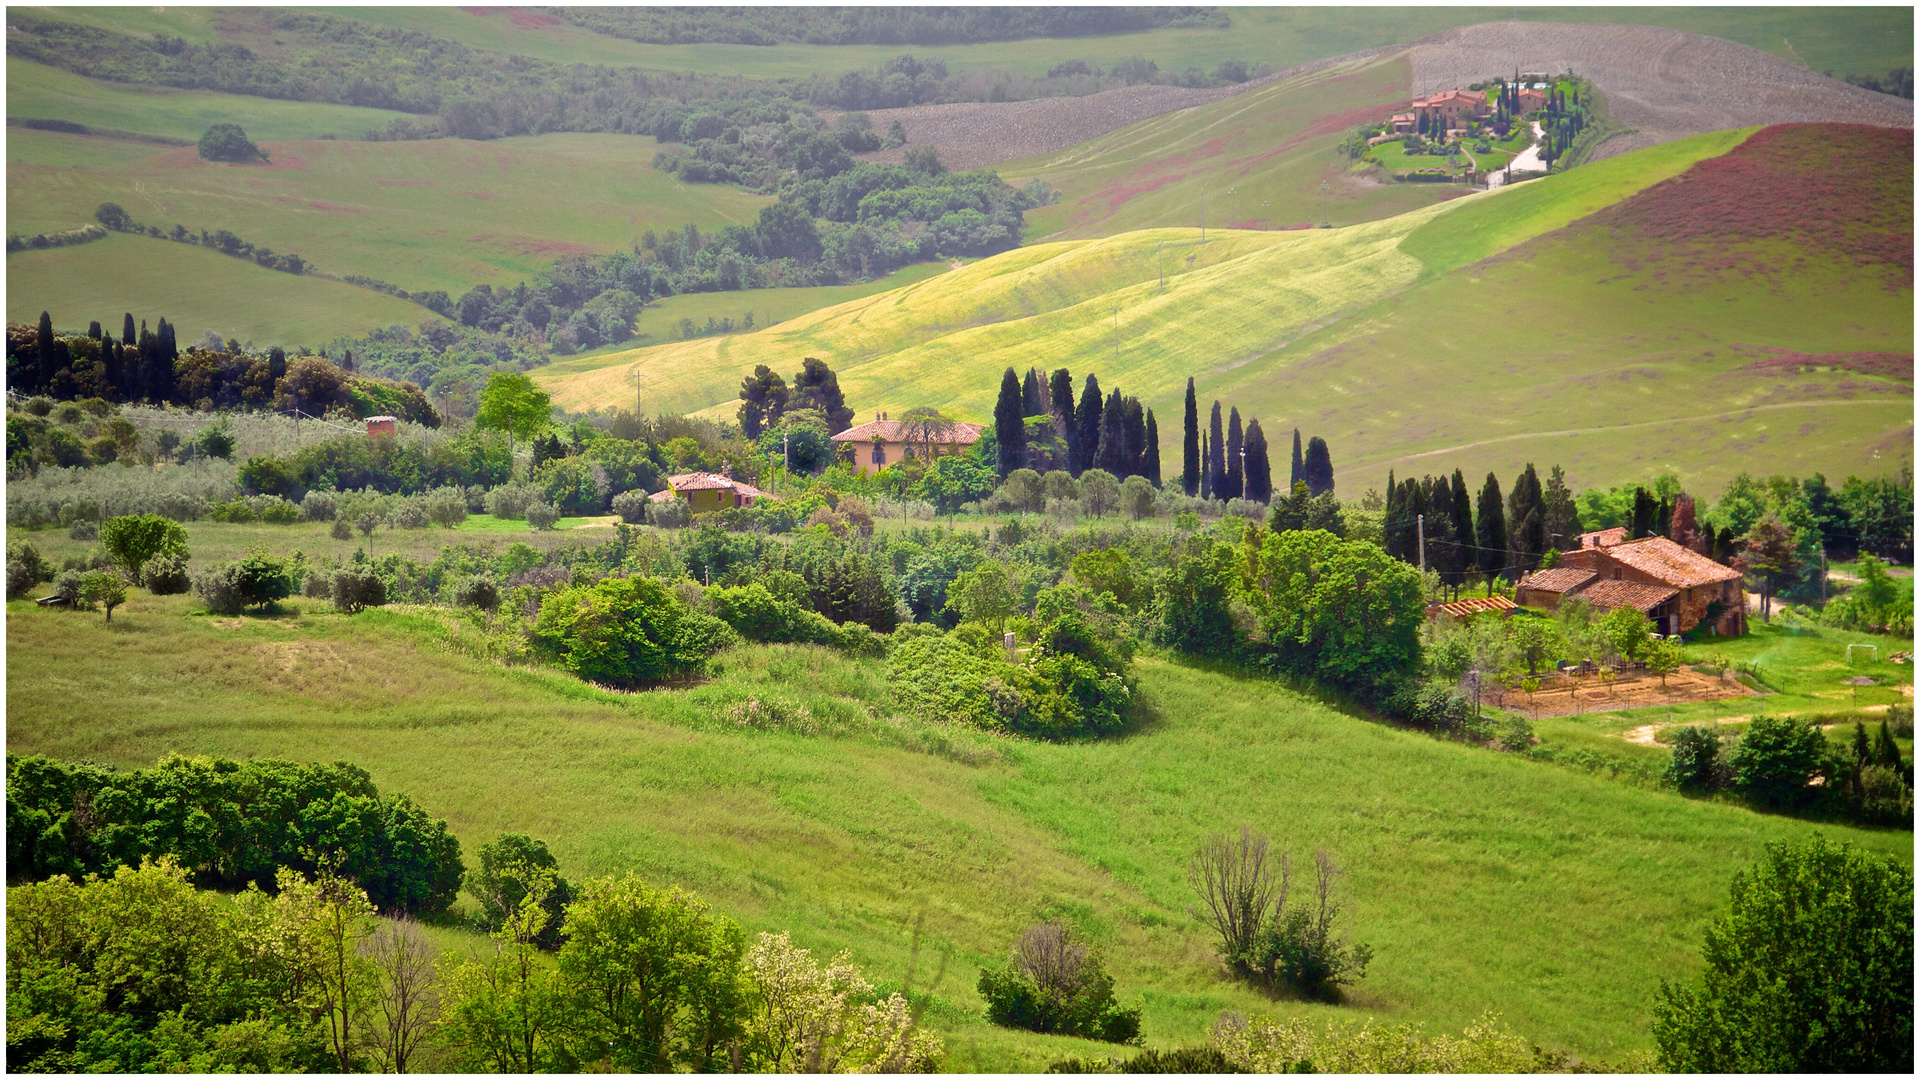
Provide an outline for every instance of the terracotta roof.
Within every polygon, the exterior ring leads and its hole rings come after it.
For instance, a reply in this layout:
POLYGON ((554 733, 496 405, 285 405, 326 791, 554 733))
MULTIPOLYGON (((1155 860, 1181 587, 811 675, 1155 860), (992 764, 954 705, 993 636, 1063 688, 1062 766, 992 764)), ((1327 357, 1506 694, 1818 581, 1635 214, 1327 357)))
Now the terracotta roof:
POLYGON ((1632 607, 1642 611, 1649 611, 1678 594, 1678 589, 1650 585, 1624 580, 1600 580, 1574 594, 1597 609, 1606 610, 1622 607, 1632 607))
MULTIPOLYGON (((684 473, 667 476, 668 494, 708 490, 729 491, 755 498, 778 499, 770 494, 762 491, 752 485, 717 474, 705 472, 684 473)), ((658 502, 659 492, 650 498, 658 502)))
POLYGON ((1594 571, 1577 567, 1557 567, 1536 572, 1518 582, 1518 588, 1560 594, 1564 594, 1574 591, 1597 576, 1594 571))
POLYGON ((1460 618, 1487 611, 1500 612, 1509 612, 1516 609, 1514 602, 1503 596, 1469 598, 1427 608, 1429 618, 1443 613, 1451 617, 1460 618))
POLYGON ((1583 548, 1598 547, 1609 547, 1624 542, 1627 537, 1627 529, 1623 527, 1614 527, 1601 530, 1583 533, 1579 537, 1579 546, 1583 548))
MULTIPOLYGON (((832 436, 830 440, 837 443, 848 442, 871 442, 876 440, 890 442, 903 442, 908 441, 902 431, 908 426, 906 421, 896 420, 872 421, 853 427, 832 436)), ((978 441, 985 426, 960 422, 955 422, 950 431, 925 441, 956 444, 971 444, 978 441)), ((914 441, 923 441, 917 435, 914 441)))
POLYGON ((1414 108, 1431 107, 1446 102, 1459 101, 1476 105, 1484 104, 1487 96, 1484 92, 1456 88, 1444 91, 1413 102, 1414 108))
POLYGON ((1741 578, 1740 573, 1663 537, 1650 537, 1644 539, 1616 545, 1606 549, 1609 557, 1676 588, 1688 588, 1741 578))

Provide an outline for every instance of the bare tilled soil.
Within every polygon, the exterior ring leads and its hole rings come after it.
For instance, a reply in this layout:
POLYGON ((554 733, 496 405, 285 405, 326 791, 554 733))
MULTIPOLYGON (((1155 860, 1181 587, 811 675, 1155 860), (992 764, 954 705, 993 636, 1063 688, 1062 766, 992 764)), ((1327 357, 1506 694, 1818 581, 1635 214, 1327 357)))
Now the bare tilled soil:
POLYGON ((1590 80, 1601 90, 1613 119, 1633 132, 1607 140, 1594 154, 1600 158, 1706 131, 1791 122, 1834 122, 1913 128, 1914 103, 1848 85, 1752 48, 1721 39, 1665 29, 1601 24, 1567 24, 1502 21, 1463 27, 1426 38, 1412 46, 1415 95, 1478 82, 1495 74, 1536 71, 1577 74, 1590 80))
POLYGON ((1663 705, 1757 696, 1759 692, 1733 679, 1722 679, 1685 669, 1669 675, 1666 680, 1646 675, 1619 678, 1609 682, 1596 677, 1549 676, 1534 694, 1487 685, 1482 700, 1498 707, 1526 712, 1535 716, 1561 716, 1614 711, 1663 705))
POLYGON ((1300 65, 1257 80, 1224 88, 1198 89, 1156 85, 1122 87, 1090 95, 1001 103, 956 103, 869 111, 875 130, 884 133, 893 122, 900 121, 908 138, 905 148, 860 155, 863 160, 900 162, 909 148, 933 145, 948 168, 970 169, 1064 149, 1106 133, 1157 116, 1241 94, 1273 82, 1394 50, 1375 49, 1300 65))

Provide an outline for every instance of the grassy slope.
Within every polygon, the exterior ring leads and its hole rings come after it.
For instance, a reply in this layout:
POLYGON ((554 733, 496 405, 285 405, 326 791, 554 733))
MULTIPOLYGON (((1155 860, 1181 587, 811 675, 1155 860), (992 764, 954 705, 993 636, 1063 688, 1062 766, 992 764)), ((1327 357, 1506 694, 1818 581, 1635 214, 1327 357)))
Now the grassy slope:
MULTIPOLYGON (((1529 316, 1563 287, 1597 319, 1611 319, 1611 298, 1579 299, 1594 251, 1584 251, 1564 269, 1573 278, 1531 276, 1512 265, 1488 269, 1523 292, 1497 311, 1460 318, 1444 307, 1470 286, 1433 274, 1554 229, 1727 150, 1742 134, 1721 132, 1614 158, 1567 174, 1361 226, 1299 232, 1211 231, 1204 247, 1193 229, 1148 230, 1099 240, 1035 245, 904 290, 815 313, 760 334, 640 349, 623 364, 607 358, 546 368, 539 377, 568 408, 625 403, 638 393, 663 408, 729 410, 739 372, 761 362, 789 371, 804 354, 829 359, 859 412, 934 403, 978 422, 990 412, 995 372, 1006 366, 1066 366, 1143 397, 1163 419, 1163 455, 1177 453, 1177 404, 1188 374, 1199 376, 1199 390, 1262 418, 1271 435, 1297 423, 1332 440, 1342 482, 1379 484, 1387 456, 1453 447, 1456 424, 1479 430, 1483 395, 1504 389, 1532 355, 1566 350, 1536 339, 1566 331, 1529 316), (1332 381, 1309 359, 1334 342, 1364 339, 1371 360, 1332 381), (1425 303, 1421 332, 1376 333, 1403 305, 1425 303), (1420 380, 1417 395, 1362 393, 1385 380, 1420 380), (1384 424, 1379 415, 1398 399, 1420 416, 1384 424), (1168 285, 1160 289, 1153 250, 1162 243, 1168 285), (1120 358, 1114 359, 1113 305, 1120 304, 1120 358), (1410 356, 1447 360, 1444 370, 1408 364, 1410 356), (1517 346, 1493 351, 1486 342, 1510 337, 1517 346)), ((1880 347, 1912 334, 1895 296, 1859 287, 1858 331, 1830 303, 1838 282, 1810 283, 1789 302, 1749 290, 1738 305, 1699 302, 1697 311, 1666 295, 1652 316, 1757 344, 1827 343, 1815 350, 1880 347)), ((1501 417, 1494 435, 1595 426, 1578 420, 1595 406, 1594 389, 1575 381, 1588 352, 1554 366, 1555 381, 1520 383, 1509 396, 1525 408, 1501 417)), ((1752 385, 1695 378, 1681 396, 1608 380, 1606 403, 1633 411, 1632 421, 1726 412, 1752 403, 1752 385)), ((1876 441, 1899 426, 1882 413, 1851 406, 1825 415, 1852 417, 1855 427, 1812 460, 1842 474, 1866 457, 1861 441, 1876 441)), ((1620 457, 1576 462, 1586 444, 1554 449, 1584 483, 1625 479, 1653 466, 1620 457)), ((1422 469, 1492 462, 1506 474, 1534 450, 1500 444, 1477 454, 1421 461, 1422 469)), ((1689 472, 1719 459, 1724 443, 1677 443, 1670 457, 1689 472)), ((1798 467, 1777 444, 1753 447, 1755 468, 1798 467)), ((1748 440, 1783 417, 1767 414, 1723 427, 1748 440)), ((1618 455, 1655 445, 1639 436, 1609 441, 1618 455)), ((1767 386, 1825 385, 1811 378, 1772 380, 1767 386)), ((1637 310, 1633 332, 1650 332, 1637 310)))
POLYGON ((326 342, 339 333, 398 323, 409 325, 435 317, 424 308, 377 292, 309 276, 296 277, 198 247, 142 237, 115 235, 82 246, 17 253, 7 256, 7 320, 34 323, 41 311, 52 312, 57 327, 82 329, 95 318, 118 334, 123 311, 154 324, 162 316, 179 325, 182 347, 207 329, 264 346, 277 343, 290 347, 326 342))
MULTIPOLYGON (((613 696, 552 675, 508 672, 436 647, 437 622, 396 612, 232 620, 185 617, 190 601, 137 596, 113 621, 13 604, 8 610, 9 749, 142 766, 170 751, 353 760, 451 822, 468 850, 505 830, 545 835, 574 876, 627 870, 690 885, 754 928, 790 927, 813 948, 849 948, 877 979, 899 979, 907 963, 907 925, 924 912, 923 986, 938 953, 952 954, 930 1021, 947 1030, 952 1068, 1033 1069, 1084 1044, 994 1030, 976 1021, 975 973, 1029 920, 1065 916, 1104 943, 1124 1000, 1145 1002, 1150 1044, 1197 1040, 1222 1009, 1328 1013, 1324 1007, 1267 1001, 1220 979, 1204 933, 1186 914, 1185 855, 1204 831, 1253 823, 1301 855, 1322 844, 1350 865, 1355 928, 1379 953, 1350 1013, 1456 1028, 1490 1008, 1532 1039, 1601 1057, 1644 1046, 1648 996, 1658 980, 1692 970, 1702 924, 1723 901, 1727 881, 1771 839, 1808 836, 1813 825, 1634 788, 1360 721, 1278 688, 1150 661, 1141 674, 1154 720, 1130 737, 1094 746, 1016 744, 863 719, 880 692, 881 667, 806 649, 750 649, 727 655, 716 681, 689 691, 613 696), (807 705, 829 729, 875 733, 842 739, 738 730, 718 714, 749 694, 807 705)), ((1905 856, 1911 836, 1824 829, 1905 856)))
MULTIPOLYGON (((128 86, 85 78, 68 71, 10 57, 7 64, 7 114, 9 118, 61 119, 105 129, 196 140, 215 122, 237 122, 256 140, 314 139, 326 134, 353 139, 369 128, 384 128, 390 119, 407 114, 378 109, 287 101, 223 93, 128 86)), ((139 15, 148 9, 94 9, 139 15)), ((195 14, 205 10, 174 8, 171 12, 195 14)), ((10 131, 10 143, 26 132, 10 131)))
MULTIPOLYGON (((1193 64, 1209 69, 1228 57, 1280 67, 1375 46, 1408 41, 1448 28, 1500 17, 1534 20, 1637 23, 1724 37, 1820 69, 1881 74, 1891 66, 1912 66, 1912 11, 1889 8, 1580 8, 1514 11, 1480 8, 1235 8, 1227 30, 1169 29, 1149 33, 952 46, 816 46, 648 45, 600 36, 564 24, 538 28, 499 9, 483 12, 452 8, 324 8, 344 17, 420 31, 486 49, 510 52, 566 63, 582 62, 770 77, 836 74, 852 68, 871 68, 903 51, 943 59, 952 70, 1010 69, 1037 76, 1064 57, 1080 57, 1105 68, 1122 56, 1143 55, 1174 72, 1193 64)), ((55 9, 55 15, 131 33, 169 33, 205 42, 217 36, 207 13, 194 9, 55 9)))
POLYGON ((1043 178, 1063 192, 1060 203, 1028 213, 1031 235, 1055 239, 1108 235, 1124 230, 1169 225, 1198 226, 1204 189, 1208 223, 1253 228, 1295 227, 1328 219, 1344 224, 1388 216, 1464 193, 1465 189, 1443 185, 1383 184, 1347 174, 1348 160, 1332 150, 1358 123, 1383 118, 1410 99, 1411 69, 1403 54, 1364 63, 1347 64, 1263 86, 1246 94, 1144 121, 1060 152, 997 167, 1009 179, 1043 178))
POLYGON ((193 148, 159 149, 135 161, 124 160, 124 142, 44 132, 12 132, 9 141, 9 229, 69 227, 89 220, 99 202, 116 201, 143 223, 227 230, 278 251, 297 251, 330 274, 364 274, 414 290, 438 288, 457 294, 483 281, 502 285, 529 279, 563 253, 625 250, 647 229, 677 229, 690 220, 705 228, 752 222, 768 199, 721 186, 689 187, 649 167, 656 147, 649 137, 555 134, 482 143, 462 140, 374 143, 320 140, 267 143, 273 166, 240 166, 203 161, 193 148), (102 149, 102 160, 79 165, 93 146, 102 149))

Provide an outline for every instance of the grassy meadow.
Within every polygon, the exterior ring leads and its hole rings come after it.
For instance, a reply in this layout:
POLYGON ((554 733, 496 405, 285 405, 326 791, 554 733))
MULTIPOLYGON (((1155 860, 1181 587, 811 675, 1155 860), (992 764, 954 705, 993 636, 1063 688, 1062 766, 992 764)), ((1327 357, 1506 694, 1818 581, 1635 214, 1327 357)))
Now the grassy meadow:
MULTIPOLYGON (((1196 65, 1209 70, 1229 57, 1281 68, 1347 52, 1401 42, 1493 18, 1651 25, 1727 38, 1813 68, 1880 74, 1895 66, 1912 66, 1912 11, 1894 8, 1640 8, 1492 9, 1466 6, 1380 8, 1233 8, 1228 29, 1164 29, 1145 33, 941 46, 857 45, 653 45, 599 35, 526 9, 367 7, 320 8, 341 17, 432 34, 474 47, 555 61, 778 78, 801 77, 875 67, 903 51, 941 59, 954 71, 1006 69, 1037 76, 1065 57, 1078 57, 1103 67, 1124 56, 1143 55, 1172 72, 1196 65)), ((243 42, 264 36, 240 19, 222 19, 212 9, 176 8, 57 8, 47 14, 134 35, 166 33, 203 43, 219 40, 243 42)))
MULTIPOLYGON (((713 679, 684 689, 617 695, 541 670, 509 670, 471 656, 472 633, 444 610, 380 610, 349 618, 298 598, 278 617, 208 618, 189 598, 136 595, 114 617, 8 605, 9 750, 144 766, 167 752, 351 760, 448 820, 469 852, 504 830, 546 836, 570 877, 635 870, 693 888, 753 929, 791 928, 804 946, 849 950, 877 981, 899 983, 909 968, 911 925, 923 925, 915 985, 935 996, 925 1021, 947 1036, 949 1069, 1031 1070, 1094 1045, 988 1027, 972 983, 1029 921, 1065 917, 1106 950, 1122 1001, 1144 1005, 1150 1046, 1198 1041, 1223 1009, 1372 1017, 1456 1030, 1487 1009, 1532 1040, 1604 1059, 1647 1047, 1647 1000, 1658 981, 1694 970, 1701 928, 1723 902, 1728 881, 1769 840, 1810 836, 1816 825, 1635 787, 1370 722, 1276 685, 1149 659, 1141 667, 1147 716, 1129 736, 1097 744, 1024 743, 893 718, 884 705, 882 664, 803 647, 747 647, 721 655, 713 679), (1189 908, 1183 862, 1201 834, 1244 824, 1269 832, 1300 859, 1324 845, 1349 868, 1354 932, 1378 951, 1368 977, 1341 1008, 1266 998, 1226 980, 1189 908), (750 696, 805 711, 814 732, 741 728, 730 710, 750 696)), ((1910 854, 1911 835, 1817 826, 1877 850, 1910 854)))
POLYGON ((7 320, 33 324, 43 310, 52 313, 57 327, 84 329, 90 320, 99 320, 118 336, 121 315, 128 311, 152 324, 164 316, 179 327, 182 347, 208 329, 262 346, 321 344, 339 334, 398 323, 409 326, 437 317, 423 307, 382 293, 326 279, 282 273, 208 249, 165 240, 116 234, 84 245, 14 253, 7 256, 7 320))
MULTIPOLYGON (((8 142, 9 231, 38 232, 88 223, 100 202, 118 202, 140 223, 213 231, 223 228, 279 252, 297 252, 330 275, 366 275, 414 291, 442 288, 455 296, 482 282, 509 286, 532 278, 568 253, 608 253, 636 246, 644 231, 678 229, 690 221, 709 231, 725 224, 751 224, 770 199, 720 185, 687 185, 650 167, 657 146, 650 137, 561 133, 482 142, 453 139, 373 143, 339 140, 267 141, 271 165, 241 165, 204 161, 194 148, 143 147, 148 153, 131 157, 119 141, 49 132, 13 131, 8 142)), ((371 323, 350 323, 342 329, 359 331, 371 323)))
POLYGON ((535 376, 567 409, 644 400, 669 409, 730 414, 739 374, 759 362, 790 371, 802 355, 826 357, 862 411, 935 404, 966 420, 986 420, 999 369, 1065 366, 1141 397, 1163 419, 1163 459, 1173 444, 1185 377, 1277 432, 1296 426, 1330 439, 1340 482, 1355 491, 1383 484, 1387 469, 1511 474, 1527 461, 1564 463, 1575 487, 1678 471, 1700 490, 1714 490, 1736 471, 1873 473, 1876 451, 1891 462, 1911 423, 1910 384, 1838 371, 1763 376, 1742 370, 1755 346, 1822 352, 1910 350, 1911 297, 1838 264, 1816 263, 1763 289, 1707 283, 1653 287, 1658 269, 1613 266, 1604 237, 1561 240, 1546 235, 1739 144, 1746 131, 1706 134, 1600 162, 1571 172, 1344 229, 1292 231, 1210 230, 1203 245, 1195 228, 1140 230, 1102 239, 1035 244, 896 291, 825 309, 755 334, 669 344, 546 367, 535 376), (1538 236, 1524 256, 1485 260, 1538 236))

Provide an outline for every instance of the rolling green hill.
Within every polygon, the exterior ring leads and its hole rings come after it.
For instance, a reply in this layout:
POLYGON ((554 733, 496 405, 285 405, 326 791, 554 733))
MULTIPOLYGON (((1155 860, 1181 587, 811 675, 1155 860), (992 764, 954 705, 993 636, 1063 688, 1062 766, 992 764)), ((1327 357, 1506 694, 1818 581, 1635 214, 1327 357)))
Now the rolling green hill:
POLYGON ((124 311, 153 323, 161 316, 178 325, 182 349, 207 329, 259 345, 316 346, 342 333, 397 323, 410 326, 435 316, 422 307, 374 291, 310 276, 294 276, 195 246, 126 235, 111 235, 105 239, 74 247, 15 253, 7 256, 7 320, 33 324, 41 311, 49 311, 60 329, 84 329, 89 321, 98 320, 117 333, 124 311))
POLYGON ((1704 491, 1738 471, 1870 471, 1875 449, 1887 451, 1911 422, 1910 383, 1839 370, 1755 374, 1749 349, 1911 353, 1911 294, 1813 254, 1801 272, 1761 290, 1743 281, 1642 289, 1611 266, 1605 238, 1536 241, 1529 259, 1486 259, 1634 195, 1740 143, 1746 131, 1696 137, 1597 163, 1565 174, 1349 228, 1284 232, 1160 229, 1026 247, 904 289, 820 311, 757 334, 672 344, 543 369, 535 376, 565 407, 627 406, 731 415, 739 375, 760 362, 788 372, 809 354, 833 363, 858 414, 930 403, 971 421, 986 420, 1000 369, 1064 366, 1141 397, 1161 415, 1165 455, 1177 444, 1177 403, 1190 373, 1204 398, 1220 397, 1275 431, 1297 426, 1330 439, 1340 480, 1352 491, 1380 484, 1388 467, 1511 473, 1527 460, 1564 461, 1574 484, 1613 484, 1674 467, 1704 491))
POLYGON ((1641 788, 1358 719, 1275 685, 1149 660, 1140 669, 1150 720, 1126 737, 1088 745, 1017 742, 883 717, 883 665, 808 647, 750 647, 726 653, 712 682, 689 689, 615 695, 551 673, 510 669, 464 656, 433 609, 235 619, 188 617, 193 600, 136 596, 112 622, 18 603, 8 608, 9 750, 146 767, 168 752, 351 761, 449 823, 469 854, 505 830, 546 837, 570 879, 627 871, 692 888, 753 930, 791 929, 798 944, 830 953, 845 947, 876 982, 896 984, 908 972, 911 926, 923 922, 916 988, 934 992, 925 1020, 947 1038, 949 1070, 1034 1071, 1067 1054, 1105 1055, 1112 1048, 985 1025, 974 980, 1030 922, 1066 918, 1105 950, 1121 1001, 1144 1006, 1146 1042, 1161 1048, 1200 1041, 1223 1010, 1425 1022, 1430 1032, 1456 1031, 1488 1010, 1532 1041, 1608 1060, 1648 1046, 1649 1000, 1659 981, 1695 971, 1701 930, 1765 842, 1823 833, 1910 858, 1909 834, 1821 825, 1641 788), (1184 863, 1201 835, 1245 824, 1271 834, 1299 860, 1325 846, 1348 868, 1353 932, 1377 951, 1366 978, 1340 1008, 1269 998, 1226 980, 1190 907, 1184 863), (819 734, 743 728, 727 712, 749 697, 808 710, 819 734))

